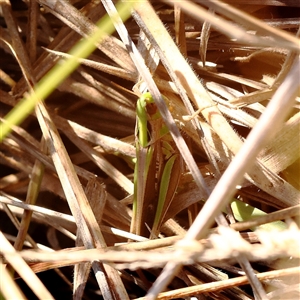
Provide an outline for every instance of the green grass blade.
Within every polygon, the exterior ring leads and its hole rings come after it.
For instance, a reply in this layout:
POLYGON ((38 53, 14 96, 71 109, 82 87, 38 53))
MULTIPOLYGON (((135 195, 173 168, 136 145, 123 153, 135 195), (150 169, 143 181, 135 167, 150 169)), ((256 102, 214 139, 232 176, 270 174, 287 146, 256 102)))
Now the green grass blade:
MULTIPOLYGON (((105 36, 113 33, 114 29, 111 19, 107 16, 105 16, 96 24, 99 29, 86 39, 83 39, 70 50, 69 54, 72 56, 65 60, 61 59, 35 86, 34 91, 20 101, 5 117, 5 121, 0 123, 0 142, 9 134, 13 125, 18 125, 31 113, 38 101, 43 100, 52 93, 59 84, 64 80, 78 67, 79 63, 78 58, 84 58, 94 51, 96 47, 95 45, 101 41, 105 36)), ((125 2, 119 5, 119 14, 123 20, 127 19, 130 15, 132 4, 131 2, 125 2)))
MULTIPOLYGON (((267 214, 261 210, 250 205, 239 200, 235 199, 236 200, 232 201, 231 206, 234 216, 236 220, 241 222, 250 220, 256 217, 263 216, 267 214)), ((253 230, 259 229, 263 229, 268 231, 275 230, 282 230, 287 229, 287 227, 285 223, 281 221, 276 221, 274 222, 273 222, 261 225, 255 228, 250 228, 253 230)))

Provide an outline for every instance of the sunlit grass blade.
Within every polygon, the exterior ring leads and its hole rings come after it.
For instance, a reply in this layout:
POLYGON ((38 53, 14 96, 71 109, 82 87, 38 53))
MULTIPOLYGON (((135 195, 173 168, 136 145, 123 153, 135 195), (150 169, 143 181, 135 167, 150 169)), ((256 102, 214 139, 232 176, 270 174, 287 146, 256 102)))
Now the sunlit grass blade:
MULTIPOLYGON (((20 101, 7 115, 4 122, 0 124, 0 140, 1 142, 11 130, 11 126, 20 124, 34 108, 38 101, 46 99, 63 80, 67 78, 78 66, 79 62, 78 58, 84 58, 94 51, 96 47, 95 45, 100 42, 105 36, 110 34, 114 31, 114 27, 109 17, 105 15, 97 24, 98 30, 93 33, 90 37, 81 40, 69 53, 71 55, 68 59, 59 61, 36 85, 31 93, 20 101)), ((132 6, 132 2, 125 2, 119 5, 119 14, 122 19, 127 19, 130 15, 130 10, 132 6)))

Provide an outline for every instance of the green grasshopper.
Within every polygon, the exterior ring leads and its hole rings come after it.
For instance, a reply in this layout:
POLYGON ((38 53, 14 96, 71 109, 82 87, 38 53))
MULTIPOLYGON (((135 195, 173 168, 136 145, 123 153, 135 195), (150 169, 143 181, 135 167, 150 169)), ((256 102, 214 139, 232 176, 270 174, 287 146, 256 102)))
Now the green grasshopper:
MULTIPOLYGON (((136 149, 136 154, 137 160, 135 165, 134 180, 133 216, 131 226, 131 232, 143 236, 152 238, 156 237, 163 222, 168 209, 176 192, 180 177, 183 171, 183 163, 178 150, 166 126, 163 121, 159 112, 150 93, 146 92, 137 100, 136 149)), ((264 215, 265 213, 236 199, 232 203, 232 207, 235 218, 239 221, 247 220, 254 216, 264 215)), ((279 221, 257 227, 261 229, 266 228, 281 229, 286 227, 284 223, 279 221)))
POLYGON ((134 187, 133 216, 131 226, 131 232, 143 236, 153 238, 157 236, 165 215, 170 205, 176 191, 183 168, 182 160, 177 148, 158 110, 150 93, 146 92, 137 100, 136 151, 136 155, 137 159, 134 174, 134 187))

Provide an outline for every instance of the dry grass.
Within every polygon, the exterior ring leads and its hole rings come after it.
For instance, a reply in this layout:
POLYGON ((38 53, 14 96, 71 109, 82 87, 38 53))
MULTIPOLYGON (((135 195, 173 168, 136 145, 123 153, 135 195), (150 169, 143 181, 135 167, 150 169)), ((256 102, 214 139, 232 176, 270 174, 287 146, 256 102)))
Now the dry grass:
MULTIPOLYGON (((190 297, 196 299, 299 299, 299 256, 300 251, 299 212, 300 189, 299 96, 299 3, 293 0, 229 1, 206 1, 197 3, 162 1, 136 3, 133 17, 118 27, 119 33, 105 38, 97 48, 43 103, 39 103, 22 124, 14 126, 12 132, 0 143, 0 201, 1 299, 71 299, 93 299, 100 296, 104 299, 142 299, 149 292, 148 299, 178 299, 190 297), (185 169, 158 238, 151 240, 130 233, 135 149, 135 106, 145 84, 153 95, 185 163, 185 169), (130 45, 131 39, 137 47, 138 52, 130 45), (169 100, 165 105, 160 93, 169 100)), ((95 23, 107 12, 97 1, 84 0, 54 5, 54 0, 18 1, 1 1, 0 58, 0 112, 2 120, 30 89, 30 85, 40 80, 80 39, 94 32, 95 23)))

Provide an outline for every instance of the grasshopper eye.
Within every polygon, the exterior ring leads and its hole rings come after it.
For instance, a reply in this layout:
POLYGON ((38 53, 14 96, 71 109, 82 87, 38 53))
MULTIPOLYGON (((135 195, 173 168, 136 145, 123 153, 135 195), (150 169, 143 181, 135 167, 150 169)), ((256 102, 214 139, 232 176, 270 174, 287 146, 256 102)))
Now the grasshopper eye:
POLYGON ((150 92, 147 92, 143 94, 140 99, 143 101, 145 101, 147 104, 154 103, 154 100, 150 92))

